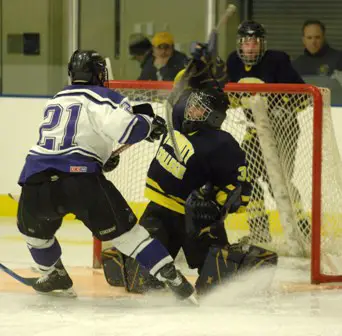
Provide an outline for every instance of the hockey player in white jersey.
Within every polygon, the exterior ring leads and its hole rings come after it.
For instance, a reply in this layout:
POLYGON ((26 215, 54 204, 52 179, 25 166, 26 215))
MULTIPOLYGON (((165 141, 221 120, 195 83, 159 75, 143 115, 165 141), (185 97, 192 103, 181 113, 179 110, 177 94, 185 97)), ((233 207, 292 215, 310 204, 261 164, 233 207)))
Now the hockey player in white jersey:
POLYGON ((180 299, 193 298, 193 287, 175 267, 172 259, 163 245, 157 240, 151 238, 145 229, 137 224, 137 219, 127 203, 115 186, 103 176, 103 170, 113 170, 118 163, 116 158, 110 157, 115 140, 123 144, 133 144, 143 140, 153 141, 166 132, 165 122, 162 118, 155 116, 150 104, 131 105, 128 99, 104 86, 107 76, 105 60, 97 52, 76 50, 69 61, 68 70, 72 85, 66 87, 47 102, 44 113, 44 120, 39 128, 39 138, 37 144, 30 149, 19 179, 22 188, 17 217, 18 228, 26 241, 30 252, 43 274, 32 287, 38 292, 71 291, 73 283, 61 261, 62 250, 54 234, 60 228, 64 214, 72 213, 88 227, 95 237, 102 241, 112 241, 113 245, 124 254, 133 257, 154 276, 166 283, 180 299))

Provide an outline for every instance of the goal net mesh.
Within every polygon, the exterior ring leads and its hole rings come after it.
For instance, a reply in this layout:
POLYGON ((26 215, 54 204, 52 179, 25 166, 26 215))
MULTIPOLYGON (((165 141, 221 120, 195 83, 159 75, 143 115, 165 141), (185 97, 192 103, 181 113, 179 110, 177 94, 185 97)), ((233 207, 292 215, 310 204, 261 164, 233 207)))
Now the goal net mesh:
MULTIPOLYGON (((292 240, 298 241, 307 257, 311 254, 313 244, 317 246, 320 261, 324 261, 328 255, 329 261, 320 263, 320 272, 327 274, 342 274, 338 264, 341 253, 342 220, 341 216, 342 188, 341 163, 335 138, 330 105, 330 92, 326 89, 311 91, 307 89, 307 85, 274 85, 264 84, 261 90, 260 85, 246 84, 229 85, 225 88, 230 104, 226 119, 222 128, 232 134, 245 151, 253 184, 251 201, 245 214, 235 214, 228 216, 226 225, 230 242, 235 242, 248 235, 254 243, 270 248, 282 255, 294 255, 291 245, 292 240), (260 141, 251 106, 251 98, 258 93, 263 100, 276 149, 270 154, 277 158, 281 172, 284 178, 284 188, 290 201, 292 214, 292 236, 289 235, 281 220, 279 203, 275 201, 274 191, 277 186, 270 181, 267 164, 260 145, 260 141), (312 241, 312 224, 317 222, 320 227, 318 240, 312 241), (313 203, 318 211, 318 219, 313 219, 313 203), (319 105, 317 97, 321 96, 323 104, 319 105), (314 187, 318 187, 319 196, 314 193, 314 187), (322 146, 318 143, 321 136, 322 146)), ((144 141, 131 147, 121 154, 120 163, 117 169, 107 175, 128 201, 137 215, 141 215, 148 201, 144 196, 145 179, 149 165, 158 148, 158 142, 152 143, 144 141)), ((142 84, 112 82, 109 87, 128 97, 133 104, 151 103, 156 114, 165 117, 164 101, 172 88, 172 83, 146 87, 142 84)))

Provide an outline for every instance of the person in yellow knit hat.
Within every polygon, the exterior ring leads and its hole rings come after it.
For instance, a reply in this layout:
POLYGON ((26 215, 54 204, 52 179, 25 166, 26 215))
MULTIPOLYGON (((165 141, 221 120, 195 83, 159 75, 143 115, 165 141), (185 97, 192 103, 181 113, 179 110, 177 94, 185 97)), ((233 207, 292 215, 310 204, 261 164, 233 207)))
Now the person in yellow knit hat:
POLYGON ((157 32, 152 39, 152 56, 147 59, 143 67, 140 75, 138 79, 141 80, 147 80, 172 81, 180 70, 184 68, 188 60, 187 56, 183 53, 175 50, 174 44, 174 39, 173 35, 168 32, 157 32))

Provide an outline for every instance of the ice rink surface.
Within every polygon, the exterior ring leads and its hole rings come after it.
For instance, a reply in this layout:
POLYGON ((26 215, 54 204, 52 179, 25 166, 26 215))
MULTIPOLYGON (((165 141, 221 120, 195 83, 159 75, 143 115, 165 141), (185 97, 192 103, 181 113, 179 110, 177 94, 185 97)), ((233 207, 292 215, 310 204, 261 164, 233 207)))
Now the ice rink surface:
MULTIPOLYGON (((91 234, 79 224, 71 224, 66 221, 58 235, 62 247, 64 263, 74 279, 76 290, 78 278, 73 273, 88 270, 83 278, 90 278, 86 285, 94 288, 92 292, 81 291, 76 299, 38 295, 31 290, 11 279, 7 274, 0 272, 0 336, 62 336, 73 335, 91 336, 95 335, 134 336, 152 336, 156 335, 179 336, 293 336, 342 336, 342 289, 326 290, 317 290, 305 285, 309 283, 309 270, 307 260, 282 258, 274 275, 267 271, 252 274, 238 283, 228 284, 201 302, 201 307, 182 306, 171 295, 129 296, 116 296, 115 289, 104 282, 95 282, 90 269, 91 263, 91 234)), ((24 243, 17 231, 13 219, 1 219, 0 224, 0 262, 16 270, 29 270, 33 263, 24 243)))

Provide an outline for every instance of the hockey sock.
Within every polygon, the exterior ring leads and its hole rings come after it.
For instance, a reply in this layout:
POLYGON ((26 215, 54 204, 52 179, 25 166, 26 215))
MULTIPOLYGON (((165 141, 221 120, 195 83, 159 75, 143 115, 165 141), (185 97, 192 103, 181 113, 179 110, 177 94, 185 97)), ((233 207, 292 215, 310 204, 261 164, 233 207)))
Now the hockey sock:
POLYGON ((135 259, 145 268, 154 276, 163 266, 173 261, 166 248, 162 245, 160 241, 151 238, 149 234, 145 228, 137 224, 131 230, 116 238, 113 241, 114 246, 120 251, 124 254, 131 257, 135 259))
POLYGON ((61 248, 58 240, 54 237, 51 239, 42 239, 24 236, 28 247, 32 257, 42 271, 46 271, 50 270, 61 257, 61 248))
POLYGON ((160 241, 155 239, 149 238, 149 242, 135 257, 138 262, 144 267, 149 270, 150 274, 154 275, 164 266, 169 263, 173 262, 173 260, 164 246, 160 242, 160 241))

